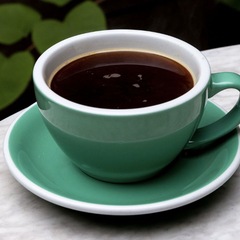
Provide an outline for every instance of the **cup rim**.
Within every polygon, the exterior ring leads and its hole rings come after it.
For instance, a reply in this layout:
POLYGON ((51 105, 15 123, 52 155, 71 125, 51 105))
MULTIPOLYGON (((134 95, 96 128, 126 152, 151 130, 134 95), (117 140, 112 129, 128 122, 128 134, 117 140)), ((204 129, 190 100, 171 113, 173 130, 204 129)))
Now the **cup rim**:
POLYGON ((66 39, 59 42, 55 44, 46 50, 37 60, 34 66, 33 73, 33 78, 34 86, 48 99, 56 104, 60 105, 71 110, 84 112, 92 114, 118 116, 141 115, 162 111, 175 107, 179 105, 183 104, 192 99, 202 92, 207 86, 209 81, 210 75, 210 67, 208 62, 204 55, 196 48, 188 43, 184 41, 174 37, 160 33, 142 30, 120 29, 116 30, 103 30, 80 34, 66 39), (62 97, 51 90, 44 79, 44 75, 43 73, 44 67, 48 59, 56 52, 67 46, 79 41, 80 39, 84 39, 94 37, 101 35, 103 36, 112 35, 118 35, 122 35, 143 36, 143 35, 156 38, 163 39, 176 44, 189 51, 195 58, 199 65, 201 71, 198 82, 194 86, 194 87, 184 94, 179 97, 164 103, 156 104, 156 105, 138 108, 124 109, 115 109, 99 108, 85 105, 73 102, 62 97))

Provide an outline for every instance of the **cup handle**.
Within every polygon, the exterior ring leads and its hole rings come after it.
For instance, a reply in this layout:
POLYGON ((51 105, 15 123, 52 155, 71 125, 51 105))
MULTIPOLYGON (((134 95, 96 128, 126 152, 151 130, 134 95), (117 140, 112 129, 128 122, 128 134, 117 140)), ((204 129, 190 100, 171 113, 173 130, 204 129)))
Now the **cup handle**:
MULTIPOLYGON (((196 148, 203 145, 215 140, 225 135, 235 129, 240 123, 240 96, 237 102, 231 111, 229 111, 226 115, 215 122, 202 128, 198 128, 195 132, 191 139, 186 146, 185 149, 189 149, 196 148)), ((208 89, 208 96, 209 98, 213 96, 219 92, 225 89, 232 88, 236 89, 240 92, 240 75, 235 73, 227 72, 223 72, 221 73, 215 73, 211 75, 211 81, 210 85, 208 89)))

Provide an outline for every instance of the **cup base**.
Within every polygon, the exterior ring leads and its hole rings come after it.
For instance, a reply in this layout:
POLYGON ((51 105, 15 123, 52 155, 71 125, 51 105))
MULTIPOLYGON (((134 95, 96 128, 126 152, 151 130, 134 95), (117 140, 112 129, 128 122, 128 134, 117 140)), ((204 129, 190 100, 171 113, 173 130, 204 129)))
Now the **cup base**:
POLYGON ((114 177, 112 177, 109 175, 102 176, 96 175, 87 171, 80 169, 81 171, 90 177, 91 177, 97 180, 110 183, 120 183, 118 184, 127 183, 133 183, 143 181, 153 177, 159 173, 159 171, 155 171, 150 173, 142 174, 131 174, 131 176, 121 175, 120 174, 117 178, 115 174, 114 173, 114 177))

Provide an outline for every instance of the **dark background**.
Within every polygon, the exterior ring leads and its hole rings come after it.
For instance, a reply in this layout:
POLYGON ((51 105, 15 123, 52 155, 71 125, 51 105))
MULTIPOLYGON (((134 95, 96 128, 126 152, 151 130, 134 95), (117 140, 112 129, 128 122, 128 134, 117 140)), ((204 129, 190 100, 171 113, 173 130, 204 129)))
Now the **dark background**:
MULTIPOLYGON (((159 32, 174 36, 183 40, 195 46, 200 50, 203 50, 231 45, 240 44, 240 31, 237 29, 240 22, 240 11, 215 0, 120 0, 95 0, 103 10, 107 19, 108 29, 138 29, 159 32)), ((75 5, 82 1, 72 1, 64 7, 59 7, 40 1, 23 0, 21 1, 1 0, 0 3, 21 2, 37 9, 42 14, 43 18, 55 18, 62 20, 68 11, 75 5)), ((18 100, 0 112, 0 120, 28 106, 35 101, 32 81, 26 90, 18 100)), ((0 45, 0 49, 4 54, 9 55, 18 49, 22 49, 25 45, 28 46, 31 37, 29 37, 10 47, 0 45)), ((36 58, 39 57, 33 49, 33 53, 36 58)))

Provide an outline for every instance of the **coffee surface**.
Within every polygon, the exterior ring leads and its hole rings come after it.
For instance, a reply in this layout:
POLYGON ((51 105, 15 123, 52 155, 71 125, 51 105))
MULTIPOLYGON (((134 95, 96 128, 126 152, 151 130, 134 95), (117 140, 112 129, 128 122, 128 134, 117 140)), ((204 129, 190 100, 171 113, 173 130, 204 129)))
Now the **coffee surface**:
POLYGON ((50 88, 59 95, 74 102, 85 105, 94 107, 112 109, 127 109, 145 107, 167 102, 180 96, 187 92, 193 87, 194 83, 193 78, 187 69, 179 63, 166 57, 152 53, 132 51, 114 51, 110 52, 95 53, 91 55, 80 57, 65 65, 56 72, 50 80, 50 88))

